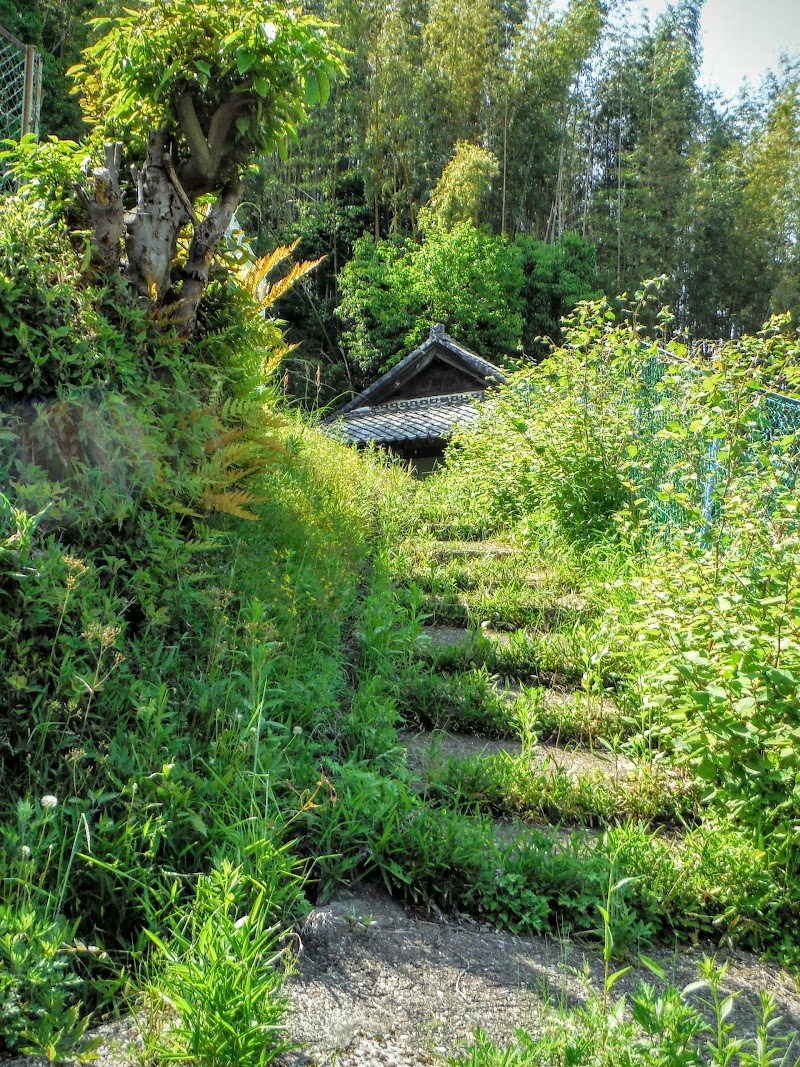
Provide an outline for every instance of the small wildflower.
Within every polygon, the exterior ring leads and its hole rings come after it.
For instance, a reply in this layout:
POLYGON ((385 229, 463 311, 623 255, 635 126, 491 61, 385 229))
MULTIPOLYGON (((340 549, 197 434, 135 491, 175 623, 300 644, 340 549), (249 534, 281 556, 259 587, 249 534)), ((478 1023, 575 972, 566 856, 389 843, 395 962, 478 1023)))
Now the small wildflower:
POLYGON ((21 855, 22 859, 26 861, 30 859, 32 854, 30 848, 26 845, 21 845, 21 855))
POLYGON ((58 804, 58 800, 56 796, 52 795, 44 795, 41 799, 41 806, 46 810, 51 810, 56 808, 58 804))
POLYGON ((297 725, 293 727, 292 732, 294 736, 298 736, 302 734, 303 730, 301 726, 297 725))

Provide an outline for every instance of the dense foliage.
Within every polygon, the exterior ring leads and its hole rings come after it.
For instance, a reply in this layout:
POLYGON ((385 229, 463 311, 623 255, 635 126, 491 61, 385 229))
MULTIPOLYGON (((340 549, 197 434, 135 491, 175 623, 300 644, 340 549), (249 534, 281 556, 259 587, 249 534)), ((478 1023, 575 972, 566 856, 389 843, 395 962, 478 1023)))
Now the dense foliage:
MULTIPOLYGON (((421 337, 434 317, 489 357, 536 352, 450 446, 446 466, 421 485, 382 456, 355 454, 280 409, 270 377, 286 347, 264 309, 296 279, 296 309, 318 299, 303 266, 271 279, 289 248, 242 268, 243 248, 208 257, 192 336, 165 311, 164 292, 140 294, 96 255, 72 192, 84 148, 58 140, 11 153, 19 188, 2 199, 0 238, 0 1050, 41 1052, 55 1062, 83 1052, 89 1010, 135 995, 146 1011, 146 1054, 155 1062, 270 1064, 284 1048, 282 979, 291 951, 286 933, 311 904, 364 877, 408 901, 462 911, 513 933, 577 933, 597 945, 606 969, 602 994, 506 1051, 477 1036, 470 1063, 770 1063, 783 1054, 767 998, 754 1042, 735 1040, 719 968, 702 963, 706 1016, 667 983, 613 1003, 613 961, 654 939, 724 941, 800 961, 798 508, 796 498, 799 333, 786 317, 701 356, 669 337, 670 325, 700 324, 696 293, 713 292, 714 323, 744 322, 774 298, 792 301, 795 84, 788 73, 740 128, 711 114, 694 87, 696 8, 678 4, 652 31, 596 55, 603 12, 590 0, 538 21, 476 1, 463 10, 334 8, 353 47, 350 95, 334 90, 319 121, 261 175, 313 191, 301 221, 317 252, 334 252, 319 275, 330 313, 338 302, 345 356, 373 375, 421 337), (741 278, 758 278, 748 306, 723 299, 723 275, 688 274, 675 210, 706 180, 696 238, 714 248, 721 217, 759 238, 742 245, 741 278), (420 784, 397 735, 399 723, 513 740, 518 752, 439 763, 420 784), (584 744, 634 768, 629 778, 570 772, 532 759, 539 740, 584 744), (680 305, 662 311, 651 284, 629 301, 592 298, 598 282, 626 284, 645 263, 663 269, 680 305), (333 115, 335 171, 315 187, 313 153, 333 115), (465 626, 460 645, 436 649, 422 627, 428 619, 465 626), (714 158, 699 121, 717 122, 714 158), (495 817, 526 820, 498 834, 495 817)), ((239 96, 214 178, 227 179, 327 95, 327 67, 340 68, 317 23, 287 16, 222 34, 228 8, 171 0, 104 22, 82 77, 91 104, 102 92, 134 139, 159 120, 182 127, 176 161, 195 195, 210 180, 183 93, 209 136, 220 108, 239 96), (117 81, 123 26, 144 59, 155 35, 177 52, 172 72, 161 55, 117 81), (199 15, 216 28, 200 61, 176 30, 199 15), (273 115, 257 78, 288 78, 273 115), (132 93, 149 93, 139 124, 132 93)), ((316 317, 328 344, 334 318, 316 317)))
POLYGON ((342 338, 352 359, 371 375, 384 371, 424 339, 432 322, 446 322, 448 330, 491 360, 499 360, 518 349, 522 328, 520 293, 524 276, 513 250, 504 238, 495 237, 465 221, 446 231, 434 231, 420 246, 410 242, 376 242, 367 234, 355 243, 353 256, 340 275, 342 299, 338 312, 347 325, 342 338))
MULTIPOLYGON (((666 299, 674 306, 679 326, 693 336, 715 338, 757 329, 772 312, 797 311, 797 68, 790 63, 730 104, 699 89, 699 3, 682 0, 648 26, 610 17, 601 3, 576 0, 559 14, 553 4, 510 5, 500 10, 480 0, 458 7, 412 3, 392 11, 368 2, 345 6, 333 0, 325 8, 350 52, 350 79, 306 129, 288 161, 265 162, 249 183, 250 225, 288 236, 303 233, 316 254, 326 250, 340 267, 352 254, 353 240, 367 227, 375 240, 419 236, 420 224, 461 141, 490 150, 498 166, 481 204, 478 221, 493 234, 551 244, 576 234, 593 248, 599 277, 576 295, 633 293, 645 277, 667 275, 666 299), (485 43, 479 50, 467 44, 468 35, 485 43), (283 186, 293 189, 290 199, 279 194, 283 186)), ((339 295, 334 283, 321 277, 289 315, 308 359, 333 367, 363 354, 346 313, 344 335, 331 313, 339 295)), ((540 333, 559 339, 556 326, 540 317, 548 302, 546 270, 532 275, 522 296, 526 354, 540 354, 531 341, 540 333)), ((559 314, 574 307, 574 290, 563 286, 559 314)), ((340 290, 346 308, 350 292, 346 280, 340 290)))
MULTIPOLYGON (((287 367, 289 386, 311 404, 363 383, 380 333, 368 343, 350 314, 353 280, 340 274, 365 231, 376 240, 419 240, 438 194, 446 216, 478 223, 493 235, 550 245, 577 234, 592 249, 598 273, 595 281, 589 252, 570 253, 558 272, 539 254, 520 297, 512 286, 503 296, 509 319, 494 341, 518 337, 517 313, 524 315, 523 350, 539 358, 538 335, 558 338, 558 318, 590 293, 634 292, 644 277, 664 274, 680 327, 696 337, 720 337, 757 329, 771 313, 797 312, 798 88, 796 65, 791 60, 730 103, 699 88, 699 3, 679 0, 653 22, 632 28, 595 0, 575 0, 559 13, 553 3, 518 4, 497 10, 482 0, 452 10, 445 4, 414 4, 392 11, 366 0, 353 5, 331 0, 313 12, 335 26, 335 39, 348 50, 349 80, 328 94, 328 78, 310 78, 280 121, 293 124, 292 107, 322 103, 285 152, 280 146, 248 175, 242 217, 262 247, 303 237, 302 254, 329 260, 282 309, 303 346, 287 367), (445 186, 450 179, 475 183, 472 206, 466 210, 445 186), (322 387, 307 388, 322 367, 322 387)), ((114 5, 90 0, 2 0, 0 22, 47 50, 46 131, 76 136, 77 116, 65 89, 64 71, 88 39, 84 18, 108 15, 114 5)), ((267 76, 254 59, 260 49, 240 39, 226 46, 230 53, 189 62, 193 98, 231 62, 243 66, 242 86, 253 94, 253 78, 267 76)), ((162 118, 175 106, 176 95, 154 82, 139 87, 156 89, 162 118)), ((240 141, 262 143, 241 115, 240 141)), ((180 33, 179 48, 192 49, 196 27, 180 33)), ((459 340, 458 299, 446 313, 459 340)))

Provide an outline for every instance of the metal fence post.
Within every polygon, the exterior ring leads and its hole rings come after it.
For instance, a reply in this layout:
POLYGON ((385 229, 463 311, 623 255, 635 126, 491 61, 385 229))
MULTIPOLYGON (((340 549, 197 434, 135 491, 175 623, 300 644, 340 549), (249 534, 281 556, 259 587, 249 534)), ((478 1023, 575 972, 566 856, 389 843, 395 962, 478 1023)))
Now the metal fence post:
POLYGON ((21 137, 25 136, 30 132, 33 97, 34 67, 34 50, 32 46, 28 45, 25 50, 25 60, 22 115, 21 126, 21 137))
POLYGON ((721 442, 719 438, 714 438, 710 443, 708 455, 708 467, 705 480, 703 496, 702 513, 704 523, 700 535, 700 543, 703 548, 708 547, 708 536, 710 532, 714 515, 714 502, 713 495, 716 488, 718 461, 718 456, 721 442))
POLYGON ((42 70, 41 55, 34 46, 26 45, 0 25, 0 138, 19 139, 30 133, 38 136, 41 100, 42 70))

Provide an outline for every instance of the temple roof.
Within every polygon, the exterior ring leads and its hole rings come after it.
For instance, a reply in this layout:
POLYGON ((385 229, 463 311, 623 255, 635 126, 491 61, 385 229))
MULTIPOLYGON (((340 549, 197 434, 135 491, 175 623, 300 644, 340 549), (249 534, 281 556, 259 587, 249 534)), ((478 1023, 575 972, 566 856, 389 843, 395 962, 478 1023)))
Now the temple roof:
POLYGON ((424 398, 417 398, 388 403, 375 407, 362 406, 338 416, 333 427, 351 443, 366 444, 371 441, 380 444, 388 444, 404 442, 444 440, 450 436, 456 427, 475 420, 478 415, 478 406, 485 398, 485 391, 479 391, 424 398))

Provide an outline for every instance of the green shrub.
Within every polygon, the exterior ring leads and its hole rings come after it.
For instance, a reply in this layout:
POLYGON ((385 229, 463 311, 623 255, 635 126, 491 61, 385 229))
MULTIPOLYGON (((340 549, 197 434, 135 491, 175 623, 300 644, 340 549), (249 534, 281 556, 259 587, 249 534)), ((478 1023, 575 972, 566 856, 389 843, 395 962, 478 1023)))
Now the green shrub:
POLYGON ((496 363, 512 356, 518 348, 522 326, 520 295, 523 277, 516 254, 506 239, 478 228, 471 222, 457 222, 451 230, 437 229, 431 232, 419 246, 409 241, 378 241, 366 235, 355 242, 353 256, 338 277, 342 298, 337 313, 344 321, 343 344, 349 357, 371 376, 383 372, 425 339, 433 322, 445 322, 453 336, 486 359, 496 363))
POLYGON ((551 518, 571 538, 587 541, 614 533, 617 512, 632 501, 627 479, 631 453, 638 439, 631 376, 644 361, 649 350, 643 348, 633 310, 620 320, 606 302, 580 303, 565 324, 565 343, 534 369, 519 371, 482 410, 477 423, 457 433, 449 446, 444 470, 438 476, 438 492, 448 494, 455 511, 459 504, 490 531, 526 520, 530 524, 537 512, 551 518))
POLYGON ((557 343, 560 339, 562 319, 569 315, 580 301, 592 298, 598 288, 595 247, 577 234, 567 232, 556 242, 539 241, 527 234, 520 234, 515 238, 514 247, 520 257, 524 278, 522 291, 524 326, 522 335, 523 347, 528 356, 538 356, 546 353, 547 338, 557 343))
POLYGON ((50 1062, 78 1054, 87 1055, 97 1043, 82 1042, 89 1020, 81 1015, 81 994, 84 990, 84 982, 76 972, 69 957, 77 951, 73 942, 76 924, 69 924, 62 918, 46 919, 33 908, 17 908, 0 903, 0 1051, 44 1055, 50 1062))
POLYGON ((794 479, 798 434, 779 434, 770 428, 764 387, 791 379, 797 359, 797 338, 782 332, 779 322, 729 348, 719 362, 674 372, 670 387, 683 393, 694 417, 690 423, 667 423, 660 435, 679 444, 679 452, 661 487, 660 496, 684 522, 662 546, 652 548, 645 573, 635 584, 636 598, 618 621, 616 639, 636 676, 643 699, 646 738, 668 750, 702 782, 707 804, 764 835, 797 871, 798 784, 800 777, 800 613, 797 606, 800 533, 794 479))
POLYGON ((680 990, 669 983, 660 964, 644 956, 639 963, 656 974, 661 987, 641 980, 632 994, 608 999, 615 980, 629 969, 607 976, 601 994, 587 987, 585 1002, 575 1009, 563 1004, 546 1007, 539 1034, 534 1035, 522 1028, 517 1031, 515 1044, 506 1048, 489 1040, 484 1031, 477 1031, 472 1046, 463 1054, 447 1060, 451 1067, 565 1067, 586 1063, 598 1067, 701 1067, 705 1064, 738 1064, 742 1067, 760 1067, 767 1064, 795 1064, 800 1061, 790 1059, 797 1033, 782 1034, 775 1031, 782 1018, 776 1015, 776 1000, 772 994, 762 993, 753 1028, 748 1036, 741 1036, 742 1024, 733 1020, 732 1008, 739 993, 725 994, 724 987, 728 966, 705 956, 698 966, 698 979, 680 990))

